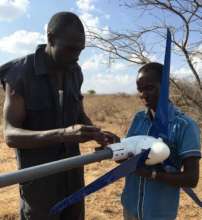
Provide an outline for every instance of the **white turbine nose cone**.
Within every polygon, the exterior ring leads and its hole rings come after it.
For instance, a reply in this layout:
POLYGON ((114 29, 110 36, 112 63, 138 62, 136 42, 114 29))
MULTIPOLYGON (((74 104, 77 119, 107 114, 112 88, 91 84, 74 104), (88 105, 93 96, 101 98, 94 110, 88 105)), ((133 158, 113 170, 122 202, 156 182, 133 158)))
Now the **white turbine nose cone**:
POLYGON ((146 165, 152 165, 160 163, 167 159, 169 157, 170 153, 169 147, 164 143, 161 141, 157 141, 153 143, 149 154, 148 157, 148 158, 145 162, 146 165))

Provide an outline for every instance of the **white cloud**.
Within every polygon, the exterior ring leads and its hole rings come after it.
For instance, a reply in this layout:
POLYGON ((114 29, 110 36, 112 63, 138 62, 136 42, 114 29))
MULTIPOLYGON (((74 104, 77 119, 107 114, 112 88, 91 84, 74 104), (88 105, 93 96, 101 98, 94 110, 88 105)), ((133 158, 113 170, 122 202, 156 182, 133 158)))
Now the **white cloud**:
POLYGON ((88 13, 84 12, 86 13, 82 13, 80 17, 85 26, 87 26, 91 28, 95 28, 99 27, 99 19, 98 17, 93 15, 94 14, 88 13))
POLYGON ((192 56, 192 60, 197 72, 200 73, 200 77, 202 77, 202 44, 198 46, 194 52, 194 55, 192 56))
POLYGON ((95 8, 94 4, 93 6, 94 0, 77 0, 76 3, 78 7, 81 11, 87 11, 85 12, 90 11, 95 9, 95 8))
POLYGON ((116 62, 112 64, 113 70, 121 70, 125 68, 127 66, 122 62, 116 62))
POLYGON ((198 56, 194 58, 193 62, 197 72, 199 73, 200 77, 202 77, 202 53, 201 56, 198 56))
POLYGON ((191 80, 192 79, 192 75, 190 69, 187 67, 182 67, 182 68, 175 70, 172 72, 171 76, 175 78, 176 79, 184 79, 182 80, 186 79, 187 81, 187 79, 191 80))
POLYGON ((100 26, 100 22, 98 17, 93 14, 94 10, 95 10, 95 6, 94 4, 96 0, 77 0, 76 3, 77 6, 80 12, 80 17, 84 25, 87 32, 87 27, 91 28, 96 29, 100 26))
POLYGON ((82 89, 83 92, 87 92, 87 91, 92 89, 96 91, 96 93, 101 94, 105 94, 121 92, 130 93, 134 93, 136 90, 136 75, 131 75, 126 73, 120 74, 99 74, 101 73, 93 75, 90 77, 86 77, 84 81, 84 83, 82 89))
MULTIPOLYGON (((106 26, 101 25, 100 19, 98 15, 101 14, 102 16, 104 15, 105 19, 109 19, 110 17, 110 15, 104 14, 102 13, 104 12, 99 11, 99 14, 96 8, 95 10, 95 4, 97 0, 77 0, 76 3, 77 6, 79 10, 80 16, 81 19, 84 25, 84 26, 88 36, 88 30, 95 32, 104 34, 108 33, 109 28, 106 26), (101 30, 102 28, 102 32, 101 30)), ((91 40, 90 38, 87 40, 91 40)))
POLYGON ((86 72, 91 71, 89 72, 96 71, 98 72, 101 68, 105 67, 105 71, 106 69, 106 68, 111 72, 117 73, 115 72, 120 71, 124 71, 128 68, 128 64, 120 60, 109 63, 109 59, 108 54, 107 54, 103 52, 102 53, 94 52, 94 55, 84 61, 81 65, 83 71, 86 72))
POLYGON ((145 61, 150 62, 148 61, 155 62, 159 62, 159 58, 151 51, 150 53, 143 51, 142 53, 143 57, 139 56, 136 56, 138 55, 132 53, 129 57, 131 61, 132 60, 133 62, 137 62, 138 63, 144 60, 145 61))
POLYGON ((19 17, 27 12, 30 1, 28 0, 0 0, 0 20, 10 21, 15 19, 19 17))
POLYGON ((81 66, 83 71, 85 72, 92 71, 90 72, 94 71, 97 71, 105 65, 106 67, 107 61, 104 53, 94 53, 96 54, 91 57, 85 60, 81 66))
POLYGON ((0 51, 4 52, 21 56, 34 51, 37 44, 44 43, 45 41, 45 35, 42 34, 37 32, 29 32, 25 30, 19 30, 8 36, 4 37, 0 39, 0 51))
MULTIPOLYGON (((122 92, 131 93, 136 91, 136 75, 132 75, 125 73, 125 66, 123 62, 111 63, 110 68, 105 64, 108 64, 108 56, 103 53, 99 53, 96 51, 93 56, 85 60, 81 66, 84 73, 84 78, 85 78, 83 86, 82 91, 86 92, 91 89, 95 90, 97 94, 98 93, 113 93, 122 92)), ((99 15, 100 13, 104 19, 110 19, 110 15, 104 14, 100 11, 98 12, 95 8, 95 4, 97 0, 77 0, 76 3, 80 13, 80 17, 85 27, 87 34, 88 35, 88 30, 92 31, 105 37, 109 36, 109 26, 102 26, 99 15)), ((93 37, 92 39, 88 36, 87 41, 92 43, 93 37)))
POLYGON ((108 21, 111 17, 109 14, 106 14, 105 17, 108 21))
MULTIPOLYGON (((199 77, 202 79, 202 44, 196 48, 196 49, 192 51, 191 60, 194 67, 199 77)), ((192 72, 187 63, 185 63, 185 65, 181 68, 177 70, 174 71, 174 77, 178 79, 190 80, 194 80, 195 78, 194 74, 192 72)))
MULTIPOLYGON (((186 65, 184 65, 186 66, 172 72, 172 76, 177 79, 182 79, 187 81, 192 80, 190 81, 195 80, 195 77, 190 68, 186 65)), ((194 64, 196 65, 194 65, 197 72, 200 78, 202 79, 202 64, 200 58, 197 63, 194 64)))
POLYGON ((88 59, 84 61, 82 65, 81 65, 84 75, 84 83, 82 89, 82 91, 86 92, 91 89, 95 90, 97 94, 98 93, 101 94, 122 92, 129 93, 134 93, 136 90, 136 74, 131 74, 127 73, 128 71, 128 67, 124 62, 118 61, 108 66, 108 59, 106 55, 102 53, 99 53, 94 55, 88 59))
POLYGON ((96 69, 97 69, 98 65, 97 61, 93 58, 86 60, 82 65, 82 70, 85 71, 96 69))

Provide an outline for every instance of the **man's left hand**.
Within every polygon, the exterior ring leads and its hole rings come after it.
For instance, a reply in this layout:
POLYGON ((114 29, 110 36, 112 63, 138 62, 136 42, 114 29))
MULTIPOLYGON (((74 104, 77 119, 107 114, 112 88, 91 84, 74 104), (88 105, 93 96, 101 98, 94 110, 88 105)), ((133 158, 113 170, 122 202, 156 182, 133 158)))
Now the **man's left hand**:
POLYGON ((104 135, 106 136, 107 144, 111 144, 115 143, 120 142, 120 138, 118 136, 111 132, 107 131, 103 131, 104 135))

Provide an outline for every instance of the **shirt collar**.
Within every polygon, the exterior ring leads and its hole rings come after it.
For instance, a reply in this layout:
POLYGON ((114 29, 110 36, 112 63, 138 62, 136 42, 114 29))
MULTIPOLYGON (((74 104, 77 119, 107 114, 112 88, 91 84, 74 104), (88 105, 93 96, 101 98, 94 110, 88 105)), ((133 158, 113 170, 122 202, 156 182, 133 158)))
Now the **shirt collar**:
POLYGON ((45 50, 46 44, 41 44, 37 46, 34 57, 34 62, 35 74, 38 75, 44 75, 48 74, 49 71, 47 65, 46 66, 45 55, 46 57, 45 50))
MULTIPOLYGON (((46 75, 50 72, 50 68, 49 70, 48 67, 46 63, 46 54, 45 52, 46 44, 41 44, 37 46, 34 57, 34 62, 35 74, 38 75, 46 75)), ((69 65, 66 71, 71 72, 75 72, 75 69, 78 69, 78 65, 76 61, 75 63, 69 65)))
MULTIPOLYGON (((168 118, 169 122, 171 122, 175 119, 175 115, 181 111, 170 101, 169 100, 168 111, 168 118)), ((148 107, 145 111, 145 118, 151 120, 151 116, 152 114, 150 109, 148 107)))

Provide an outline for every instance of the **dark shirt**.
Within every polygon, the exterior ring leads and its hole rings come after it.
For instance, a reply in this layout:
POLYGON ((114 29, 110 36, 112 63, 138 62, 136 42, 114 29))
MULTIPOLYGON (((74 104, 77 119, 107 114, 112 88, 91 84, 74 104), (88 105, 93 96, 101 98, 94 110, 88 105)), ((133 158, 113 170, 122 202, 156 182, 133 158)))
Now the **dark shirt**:
MULTIPOLYGON (((0 67, 0 78, 5 85, 6 81, 16 92, 18 94, 23 97, 25 104, 26 117, 21 128, 32 130, 46 130, 65 127, 79 123, 82 123, 83 110, 82 105, 81 85, 83 80, 81 69, 77 63, 70 65, 65 74, 63 100, 62 107, 59 98, 59 93, 56 88, 50 77, 51 73, 46 64, 45 45, 39 45, 35 53, 10 62, 0 67)), ((31 215, 34 209, 39 209, 42 214, 44 209, 48 213, 49 208, 56 202, 62 199, 69 194, 83 186, 83 169, 76 169, 70 171, 37 180, 27 183, 21 185, 21 197, 26 203, 23 211, 27 216, 31 215)), ((65 144, 61 143, 43 147, 37 146, 37 148, 29 149, 24 149, 19 146, 16 151, 19 165, 19 168, 23 168, 60 159, 69 157, 80 154, 78 144, 65 144)), ((27 218, 25 219, 46 219, 46 214, 39 216, 33 214, 33 217, 27 218)), ((71 219, 70 214, 68 219, 71 219)), ((74 217, 74 220, 78 219, 74 217)))

